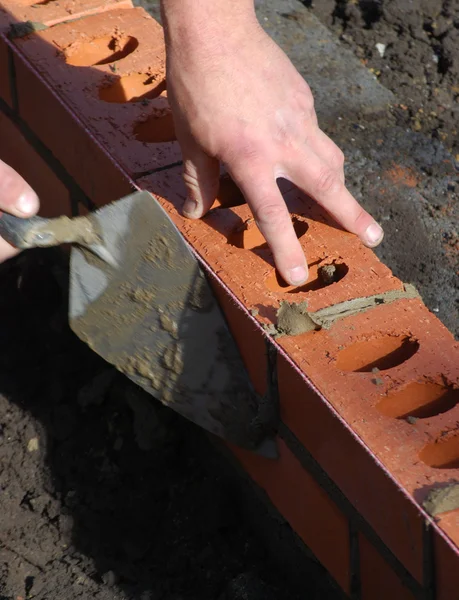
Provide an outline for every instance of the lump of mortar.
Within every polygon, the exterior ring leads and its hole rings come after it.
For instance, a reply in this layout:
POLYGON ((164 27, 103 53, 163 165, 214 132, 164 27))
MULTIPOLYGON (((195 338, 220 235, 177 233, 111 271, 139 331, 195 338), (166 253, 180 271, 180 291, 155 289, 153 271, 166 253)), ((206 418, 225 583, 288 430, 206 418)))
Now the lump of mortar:
POLYGON ((318 270, 318 274, 321 281, 326 285, 330 285, 336 281, 337 273, 337 268, 335 264, 331 264, 322 266, 318 270))
POLYGON ((307 310, 307 302, 297 303, 290 303, 282 301, 279 309, 277 313, 277 331, 282 334, 293 336, 299 335, 320 328, 313 320, 311 315, 307 310))
POLYGON ((451 483, 450 485, 433 489, 429 492, 422 504, 424 509, 432 516, 459 508, 459 483, 451 483))
POLYGON ((37 22, 30 21, 26 21, 21 23, 15 23, 11 24, 8 35, 9 39, 12 39, 24 37, 38 31, 43 30, 48 28, 45 24, 37 22))
POLYGON ((307 302, 295 303, 282 302, 277 313, 278 321, 276 327, 279 335, 299 335, 313 330, 328 329, 338 320, 367 311, 380 305, 391 303, 397 300, 420 297, 415 287, 406 283, 403 290, 395 290, 367 297, 351 299, 319 310, 315 312, 307 312, 307 302))

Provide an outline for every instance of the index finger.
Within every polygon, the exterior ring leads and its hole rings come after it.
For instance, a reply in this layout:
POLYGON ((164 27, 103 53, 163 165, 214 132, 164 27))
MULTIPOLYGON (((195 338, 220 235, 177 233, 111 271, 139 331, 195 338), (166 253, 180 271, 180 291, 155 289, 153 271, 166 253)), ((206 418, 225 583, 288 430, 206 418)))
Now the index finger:
POLYGON ((266 170, 254 170, 247 167, 231 168, 231 175, 242 191, 252 211, 256 223, 271 249, 277 269, 284 280, 291 285, 300 285, 308 279, 308 268, 304 252, 296 235, 288 209, 280 192, 273 174, 266 170))

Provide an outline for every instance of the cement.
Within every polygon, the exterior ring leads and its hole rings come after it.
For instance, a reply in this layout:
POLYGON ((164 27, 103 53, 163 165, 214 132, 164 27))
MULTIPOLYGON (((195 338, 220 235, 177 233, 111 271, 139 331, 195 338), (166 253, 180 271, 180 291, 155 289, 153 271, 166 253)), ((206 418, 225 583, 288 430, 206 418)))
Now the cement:
POLYGON ((401 299, 420 298, 419 294, 415 287, 409 284, 405 284, 404 289, 399 291, 391 291, 367 297, 354 299, 330 306, 315 312, 307 312, 307 302, 297 303, 282 302, 277 314, 278 319, 276 327, 278 337, 282 335, 296 336, 313 330, 330 329, 336 321, 351 316, 370 310, 383 304, 388 304, 401 299))
POLYGON ((433 516, 459 508, 459 483, 453 483, 445 487, 432 489, 422 504, 425 510, 432 516, 433 516))

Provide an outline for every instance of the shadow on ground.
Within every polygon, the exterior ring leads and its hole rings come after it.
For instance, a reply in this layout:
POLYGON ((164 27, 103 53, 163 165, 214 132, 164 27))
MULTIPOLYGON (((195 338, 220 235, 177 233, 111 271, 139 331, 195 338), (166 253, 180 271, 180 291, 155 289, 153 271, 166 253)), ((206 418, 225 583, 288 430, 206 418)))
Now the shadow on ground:
MULTIPOLYGON (((0 461, 1 465, 0 590, 2 600, 13 598, 124 599, 269 600, 299 597, 272 563, 267 552, 240 515, 224 473, 220 471, 217 457, 203 450, 201 434, 197 429, 158 404, 92 353, 68 330, 66 316, 65 265, 54 251, 32 251, 0 268, 2 327, 0 331, 0 461)), ((318 581, 311 581, 311 598, 318 598, 318 581)))

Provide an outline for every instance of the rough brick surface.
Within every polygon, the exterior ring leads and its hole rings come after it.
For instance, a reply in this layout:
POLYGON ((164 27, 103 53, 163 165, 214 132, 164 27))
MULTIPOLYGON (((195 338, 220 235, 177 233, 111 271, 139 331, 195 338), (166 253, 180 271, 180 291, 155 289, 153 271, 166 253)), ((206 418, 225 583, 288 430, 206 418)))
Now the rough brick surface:
POLYGON ((28 62, 16 57, 15 64, 19 110, 19 114, 32 130, 60 161, 69 173, 81 187, 90 199, 97 205, 113 201, 130 192, 132 188, 127 178, 80 124, 66 106, 61 103, 50 88, 33 73, 28 62), (39 105, 41 110, 37 111, 39 105))
MULTIPOLYGON (((165 94, 165 52, 162 28, 141 8, 127 10, 113 10, 101 15, 94 15, 77 22, 62 24, 15 41, 18 47, 55 91, 78 116, 84 124, 111 153, 129 175, 134 176, 180 161, 181 157, 175 138, 172 116, 165 94)), ((31 90, 31 73, 27 89, 31 90)))
POLYGON ((12 24, 21 23, 28 21, 35 22, 50 26, 60 22, 80 18, 86 15, 97 13, 102 13, 113 8, 131 8, 132 4, 131 0, 61 0, 58 2, 36 2, 33 0, 2 0, 0 8, 0 31, 7 31, 12 24))

